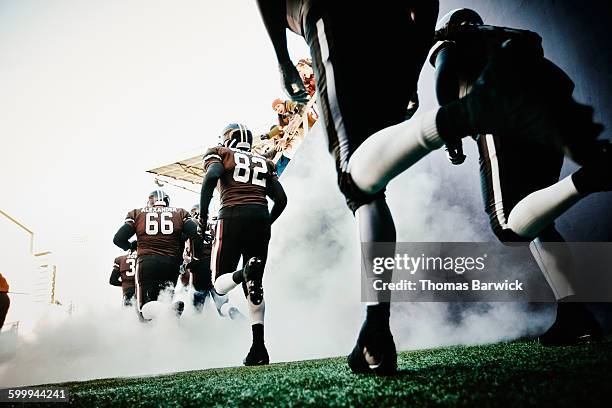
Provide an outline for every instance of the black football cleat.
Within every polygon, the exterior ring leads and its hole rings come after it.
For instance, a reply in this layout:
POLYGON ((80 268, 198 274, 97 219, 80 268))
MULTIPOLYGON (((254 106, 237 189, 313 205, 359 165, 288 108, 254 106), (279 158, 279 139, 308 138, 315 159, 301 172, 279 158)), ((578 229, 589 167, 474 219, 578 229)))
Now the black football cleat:
POLYGON ((177 317, 181 317, 181 316, 184 311, 185 306, 184 302, 179 300, 180 301, 173 302, 172 305, 172 309, 176 316, 177 317))
POLYGON ((263 262, 258 258, 254 257, 249 259, 246 265, 243 269, 243 277, 247 290, 250 301, 255 305, 259 305, 263 300, 263 290, 262 281, 264 269, 263 266, 263 262))
POLYGON ((252 344, 251 348, 250 348, 249 352, 243 361, 244 366, 250 366, 269 365, 269 356, 266 348, 264 344, 252 344))
POLYGON ((556 319, 552 326, 538 338, 539 342, 545 346, 567 346, 583 344, 588 344, 600 342, 603 338, 603 333, 601 328, 593 316, 584 305, 577 303, 568 303, 566 304, 559 304, 556 319))
POLYGON ((397 356, 396 349, 390 329, 387 327, 374 328, 364 323, 360 331, 357 343, 347 358, 349 367, 354 373, 361 374, 374 374, 382 376, 393 375, 397 372, 397 356))

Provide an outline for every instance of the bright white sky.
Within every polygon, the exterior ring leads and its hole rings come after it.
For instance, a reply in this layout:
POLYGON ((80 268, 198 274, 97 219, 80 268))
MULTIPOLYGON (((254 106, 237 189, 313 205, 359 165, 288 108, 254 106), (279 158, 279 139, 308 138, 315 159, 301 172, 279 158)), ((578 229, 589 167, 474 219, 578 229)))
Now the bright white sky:
MULTIPOLYGON (((39 1, 0 1, 0 114, 2 197, 1 208, 33 229, 37 233, 36 250, 52 250, 59 268, 58 285, 60 300, 91 296, 81 289, 85 286, 104 287, 103 293, 118 295, 107 283, 112 261, 121 251, 112 245, 112 237, 127 211, 144 203, 149 192, 155 187, 145 170, 184 157, 195 150, 216 144, 219 131, 228 123, 239 121, 255 128, 264 128, 276 120, 269 103, 282 94, 274 54, 254 1, 232 0, 217 1, 199 0, 166 1, 124 0, 117 1, 71 0, 39 1)), ((174 205, 188 207, 198 199, 195 195, 167 187, 174 205)), ((22 242, 14 243, 9 231, 0 229, 4 249, 9 254, 23 250, 22 242)), ((290 48, 294 59, 309 55, 302 38, 290 36, 290 48)), ((18 271, 0 270, 9 277, 18 271)))

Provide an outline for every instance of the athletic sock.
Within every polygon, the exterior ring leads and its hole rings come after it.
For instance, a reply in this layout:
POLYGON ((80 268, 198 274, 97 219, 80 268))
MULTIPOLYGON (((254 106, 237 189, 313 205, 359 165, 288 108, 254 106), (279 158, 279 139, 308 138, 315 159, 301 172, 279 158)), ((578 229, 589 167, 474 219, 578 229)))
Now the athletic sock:
POLYGON ((214 284, 214 288, 217 294, 224 295, 228 293, 238 285, 239 283, 235 281, 234 276, 235 272, 231 273, 224 274, 220 276, 215 280, 214 284))
POLYGON ((383 326, 387 326, 387 328, 389 324, 390 312, 390 302, 383 302, 376 304, 367 306, 366 311, 366 325, 383 326))
POLYGON ((264 343, 264 325, 260 323, 257 323, 252 325, 252 333, 253 345, 263 345, 264 343))
POLYGON ((469 117, 464 106, 465 100, 459 99, 439 108, 436 117, 436 124, 440 138, 446 142, 444 143, 450 143, 462 138, 472 133, 474 133, 468 119, 469 117))
POLYGON ((243 273, 243 269, 240 269, 232 273, 232 278, 235 283, 238 284, 242 283, 244 280, 243 273))

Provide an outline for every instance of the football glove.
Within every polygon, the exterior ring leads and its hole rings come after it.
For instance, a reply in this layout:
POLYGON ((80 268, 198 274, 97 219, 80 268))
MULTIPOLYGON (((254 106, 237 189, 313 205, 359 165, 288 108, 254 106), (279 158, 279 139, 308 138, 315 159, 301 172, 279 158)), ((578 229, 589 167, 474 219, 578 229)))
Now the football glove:
POLYGON ((296 68, 290 60, 279 65, 279 69, 281 76, 281 83, 287 94, 293 101, 304 104, 308 102, 308 98, 309 94, 306 90, 298 72, 296 68))

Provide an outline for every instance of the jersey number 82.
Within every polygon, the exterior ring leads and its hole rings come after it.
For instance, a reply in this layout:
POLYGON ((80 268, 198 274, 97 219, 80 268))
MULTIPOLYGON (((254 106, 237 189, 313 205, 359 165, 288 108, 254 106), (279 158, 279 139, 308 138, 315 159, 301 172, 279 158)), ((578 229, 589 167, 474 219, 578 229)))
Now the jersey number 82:
POLYGON ((253 156, 249 157, 249 156, 241 153, 235 152, 234 157, 236 164, 233 175, 235 181, 243 183, 250 183, 266 188, 266 180, 265 175, 268 171, 267 167, 266 160, 260 157, 253 156), (252 169, 250 164, 254 165, 252 169))

